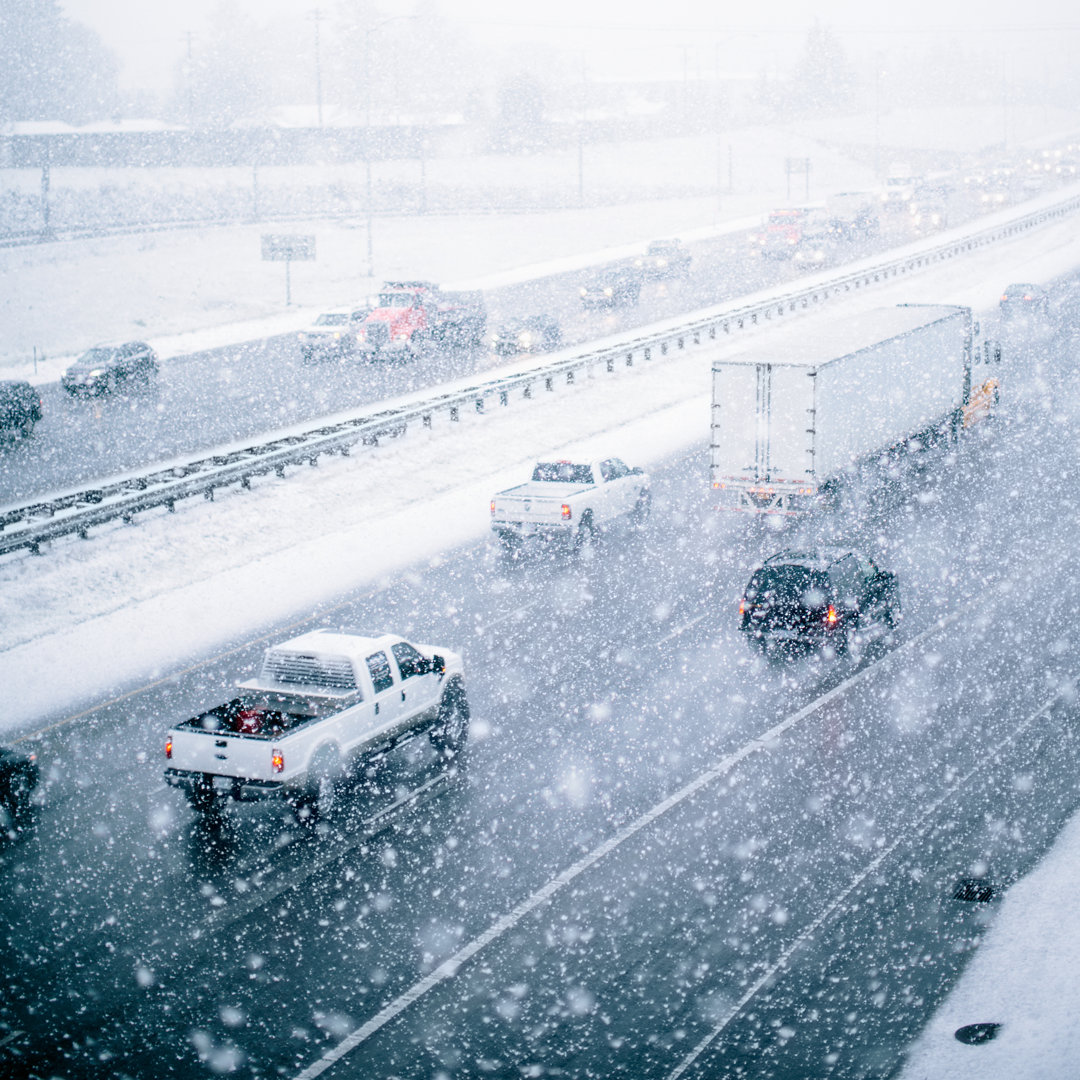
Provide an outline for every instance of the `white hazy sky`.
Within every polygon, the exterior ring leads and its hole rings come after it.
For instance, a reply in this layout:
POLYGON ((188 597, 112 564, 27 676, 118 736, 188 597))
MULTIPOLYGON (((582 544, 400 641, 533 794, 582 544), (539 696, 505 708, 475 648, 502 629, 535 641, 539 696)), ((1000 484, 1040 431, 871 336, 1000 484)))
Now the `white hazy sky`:
MULTIPOLYGON (((467 24, 477 43, 505 44, 517 41, 543 41, 586 53, 592 72, 677 70, 687 50, 695 50, 698 66, 710 63, 715 43, 739 41, 735 54, 745 57, 744 73, 760 70, 778 52, 788 55, 796 52, 815 16, 840 35, 850 56, 905 41, 916 47, 934 40, 963 40, 993 56, 1011 52, 1028 59, 1045 49, 1051 63, 1066 63, 1063 41, 1069 41, 1071 56, 1080 32, 1080 4, 1073 0, 922 0, 904 0, 889 4, 870 4, 863 0, 820 0, 812 7, 798 0, 764 0, 741 6, 710 0, 541 0, 533 4, 511 4, 503 0, 444 0, 436 5, 445 17, 467 24)), ((127 87, 161 87, 169 84, 174 63, 182 55, 188 30, 197 35, 222 0, 188 0, 183 4, 149 3, 145 0, 61 0, 70 16, 93 27, 123 63, 122 80, 127 87)), ((334 0, 227 0, 258 20, 305 18, 317 6, 329 16, 328 32, 337 6, 334 0)), ((385 14, 407 14, 415 9, 415 0, 379 0, 378 9, 385 14)))

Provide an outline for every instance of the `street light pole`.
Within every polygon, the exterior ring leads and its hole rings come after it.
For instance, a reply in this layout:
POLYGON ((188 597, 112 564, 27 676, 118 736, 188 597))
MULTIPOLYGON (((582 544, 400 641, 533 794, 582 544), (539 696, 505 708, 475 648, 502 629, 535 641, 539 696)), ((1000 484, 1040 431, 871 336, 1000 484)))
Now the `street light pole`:
POLYGON ((317 123, 320 129, 323 125, 323 97, 322 88, 321 63, 320 23, 324 17, 321 9, 315 8, 308 16, 314 21, 315 64, 317 111, 317 123))
POLYGON ((372 99, 371 56, 371 38, 379 30, 392 22, 417 19, 416 15, 396 15, 388 17, 364 30, 363 65, 365 88, 365 117, 364 140, 366 226, 366 277, 374 277, 373 250, 373 189, 371 151, 372 99))

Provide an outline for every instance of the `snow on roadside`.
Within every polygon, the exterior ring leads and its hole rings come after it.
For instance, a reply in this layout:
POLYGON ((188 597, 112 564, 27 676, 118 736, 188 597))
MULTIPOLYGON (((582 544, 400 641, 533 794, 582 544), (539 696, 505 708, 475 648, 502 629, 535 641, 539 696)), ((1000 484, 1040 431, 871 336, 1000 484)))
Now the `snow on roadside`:
POLYGON ((1048 853, 1032 872, 1007 890, 994 920, 958 981, 910 1050, 899 1080, 965 1080, 976 1075, 981 1080, 1039 1080, 1075 1076, 1080 1055, 1080 1028, 1075 1015, 1080 996, 1080 910, 1075 902, 1077 870, 1080 865, 1080 813, 1069 821, 1048 853), (963 1026, 982 1023, 1002 1025, 991 1041, 971 1046, 956 1039, 955 1032, 963 1026))

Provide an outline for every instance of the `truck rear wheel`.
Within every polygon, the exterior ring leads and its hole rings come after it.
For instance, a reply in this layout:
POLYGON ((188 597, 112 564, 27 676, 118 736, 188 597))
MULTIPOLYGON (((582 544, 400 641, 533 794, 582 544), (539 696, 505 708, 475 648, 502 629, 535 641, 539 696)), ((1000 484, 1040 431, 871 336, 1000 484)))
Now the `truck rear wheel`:
POLYGON ((302 823, 313 824, 332 813, 338 801, 338 787, 342 777, 341 757, 332 749, 325 748, 317 753, 308 771, 307 785, 294 801, 294 806, 298 817, 302 823))
POLYGON ((204 815, 211 815, 219 813, 221 808, 221 800, 214 790, 212 782, 203 781, 196 784, 186 792, 188 802, 192 809, 197 813, 204 815))
POLYGON ((573 544, 574 550, 579 550, 593 543, 596 537, 596 530, 591 511, 586 510, 583 515, 580 524, 573 535, 573 544))
POLYGON ((456 679, 445 690, 440 704, 437 722, 431 733, 431 742, 438 754, 444 758, 451 759, 458 757, 463 753, 468 735, 470 711, 464 685, 456 679))

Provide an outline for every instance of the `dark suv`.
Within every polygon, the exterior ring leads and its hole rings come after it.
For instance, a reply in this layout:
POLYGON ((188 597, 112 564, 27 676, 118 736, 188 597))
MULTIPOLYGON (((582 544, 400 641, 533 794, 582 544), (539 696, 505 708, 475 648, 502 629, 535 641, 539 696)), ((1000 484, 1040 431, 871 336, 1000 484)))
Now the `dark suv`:
POLYGON ((762 648, 786 642, 814 647, 830 646, 838 655, 846 651, 851 635, 877 625, 891 630, 899 622, 901 610, 896 575, 880 569, 862 553, 838 548, 826 548, 811 552, 784 551, 770 557, 753 574, 740 603, 740 629, 762 648))
POLYGON ((27 381, 0 381, 0 433, 8 433, 29 437, 36 423, 40 421, 42 416, 42 401, 39 393, 27 381))
POLYGON ((125 344, 96 346, 88 350, 73 363, 61 377, 61 383, 64 389, 72 394, 113 392, 125 386, 136 384, 146 385, 158 373, 158 359, 153 349, 145 342, 130 342, 125 344))

